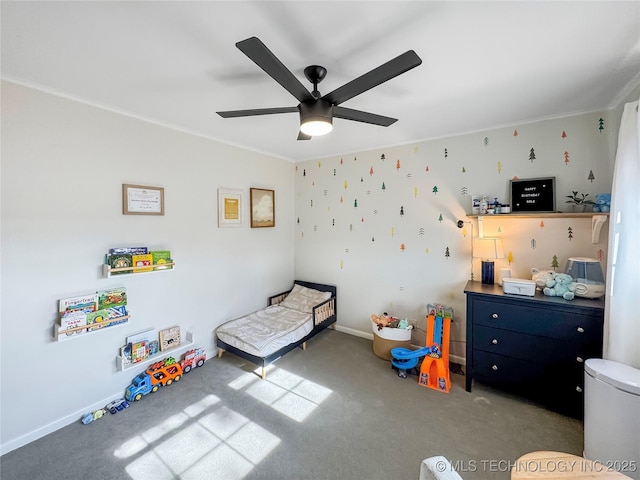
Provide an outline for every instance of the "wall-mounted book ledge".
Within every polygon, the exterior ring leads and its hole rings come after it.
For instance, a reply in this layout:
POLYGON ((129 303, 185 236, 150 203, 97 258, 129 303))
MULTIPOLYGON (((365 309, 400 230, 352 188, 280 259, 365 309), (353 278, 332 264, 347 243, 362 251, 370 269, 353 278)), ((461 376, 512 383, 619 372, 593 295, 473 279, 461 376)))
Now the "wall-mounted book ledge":
POLYGON ((125 275, 129 274, 152 273, 163 271, 167 271, 172 270, 175 265, 175 261, 162 264, 161 266, 153 266, 150 270, 150 266, 137 266, 121 267, 113 268, 107 264, 103 264, 103 275, 108 278, 114 275, 119 275, 117 274, 125 275))
POLYGON ((124 316, 113 318, 94 324, 80 326, 66 329, 62 329, 61 325, 57 324, 54 327, 54 337, 59 341, 65 340, 71 338, 77 338, 85 334, 103 330, 108 327, 112 327, 118 325, 128 323, 131 316, 129 314, 124 316))
POLYGON ((194 344, 195 340, 192 332, 186 331, 186 340, 172 347, 157 352, 151 355, 147 356, 144 360, 136 362, 132 362, 121 354, 116 357, 116 366, 119 371, 124 371, 136 367, 141 367, 149 364, 155 360, 161 359, 165 357, 172 356, 187 350, 194 344))

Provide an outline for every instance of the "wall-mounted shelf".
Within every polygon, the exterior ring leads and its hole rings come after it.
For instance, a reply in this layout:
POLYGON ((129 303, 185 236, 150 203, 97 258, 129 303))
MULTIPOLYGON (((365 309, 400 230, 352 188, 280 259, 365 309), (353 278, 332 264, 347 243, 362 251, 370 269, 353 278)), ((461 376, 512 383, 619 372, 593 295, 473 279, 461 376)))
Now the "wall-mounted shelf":
POLYGON ((103 275, 108 278, 114 275, 128 275, 135 274, 137 275, 147 273, 156 273, 166 271, 172 271, 176 262, 164 263, 160 269, 158 265, 148 266, 133 266, 127 267, 113 268, 107 264, 102 264, 103 270, 103 275), (148 269, 153 266, 153 271, 148 269))
POLYGON ((84 335, 104 330, 111 327, 128 323, 131 315, 127 315, 125 316, 117 317, 104 321, 98 323, 90 324, 62 330, 60 325, 56 324, 54 328, 54 337, 59 341, 74 338, 79 338, 84 335), (68 333, 78 332, 76 331, 88 330, 81 335, 73 335, 67 336, 68 333))
POLYGON ((609 213, 593 212, 545 212, 541 213, 518 213, 496 214, 471 214, 465 215, 469 218, 529 218, 533 217, 544 218, 581 218, 599 216, 609 216, 609 213))
POLYGON ((547 213, 520 213, 498 214, 484 215, 470 214, 466 216, 469 218, 478 218, 479 234, 480 239, 484 237, 483 230, 483 224, 484 218, 499 218, 503 219, 522 218, 592 218, 592 244, 599 243, 601 230, 609 215, 609 213, 592 212, 578 213, 552 212, 547 213))
POLYGON ((140 362, 132 363, 128 362, 124 363, 122 356, 118 355, 116 358, 116 363, 118 371, 125 371, 131 368, 143 366, 153 362, 154 360, 158 360, 169 356, 173 356, 173 354, 180 353, 189 349, 195 342, 193 333, 187 331, 185 337, 185 341, 176 346, 163 351, 159 351, 140 362))

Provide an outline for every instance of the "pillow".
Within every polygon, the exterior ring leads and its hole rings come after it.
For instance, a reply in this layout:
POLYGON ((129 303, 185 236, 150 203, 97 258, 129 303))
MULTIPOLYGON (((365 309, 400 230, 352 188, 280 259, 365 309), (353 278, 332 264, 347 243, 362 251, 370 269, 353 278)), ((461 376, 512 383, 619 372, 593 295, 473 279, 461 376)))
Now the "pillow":
POLYGON ((302 286, 298 284, 295 284, 292 290, 280 304, 281 306, 306 313, 312 313, 313 307, 325 301, 331 297, 331 292, 324 292, 302 286))

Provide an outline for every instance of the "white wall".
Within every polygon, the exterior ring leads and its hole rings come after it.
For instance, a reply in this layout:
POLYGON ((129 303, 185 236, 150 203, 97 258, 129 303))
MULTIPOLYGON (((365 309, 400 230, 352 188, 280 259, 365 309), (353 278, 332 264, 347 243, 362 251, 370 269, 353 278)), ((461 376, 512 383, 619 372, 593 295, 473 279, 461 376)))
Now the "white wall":
MULTIPOLYGON (((454 308, 451 351, 454 358, 463 361, 465 354, 465 297, 463 291, 471 270, 471 234, 478 236, 478 220, 465 217, 471 210, 470 194, 482 194, 508 202, 509 179, 556 176, 557 210, 566 210, 565 197, 574 190, 591 194, 610 192, 618 119, 610 111, 556 119, 465 135, 296 164, 296 275, 337 284, 339 294, 339 327, 354 334, 371 335, 370 314, 387 312, 395 316, 419 320, 424 325, 427 303, 440 303, 454 308), (457 219, 472 222, 462 230, 456 227, 457 219), (531 147, 537 158, 529 160, 531 147), (604 119, 604 128, 600 130, 599 118, 604 119), (595 180, 588 179, 591 170, 595 180)), ((551 218, 535 217, 520 219, 497 216, 484 221, 484 235, 502 237, 506 253, 511 253, 514 261, 498 260, 495 268, 511 267, 513 277, 530 278, 530 267, 551 268, 553 255, 558 257, 559 271, 563 271, 568 257, 577 256, 601 258, 606 272, 607 222, 597 244, 591 243, 591 218, 551 218)), ((424 332, 414 332, 413 342, 424 344, 424 332)), ((475 279, 481 279, 479 260, 474 260, 475 279)))
POLYGON ((1 215, 2 225, 1 390, 1 434, 2 454, 80 418, 82 414, 122 395, 136 371, 117 372, 115 358, 127 335, 152 327, 160 328, 176 325, 194 333, 197 345, 205 347, 210 355, 214 352, 212 331, 221 322, 264 306, 268 296, 288 288, 294 278, 293 163, 225 145, 5 82, 2 86, 1 215), (52 339, 59 299, 116 286, 127 286, 132 322, 60 343, 52 339), (99 268, 109 247, 138 245, 171 250, 177 264, 174 271, 103 279, 99 268), (165 187, 165 216, 122 215, 122 183, 130 183, 165 187), (251 186, 276 190, 276 228, 249 228, 248 192, 251 186), (241 228, 217 228, 217 188, 242 189, 245 194, 245 225, 241 228))

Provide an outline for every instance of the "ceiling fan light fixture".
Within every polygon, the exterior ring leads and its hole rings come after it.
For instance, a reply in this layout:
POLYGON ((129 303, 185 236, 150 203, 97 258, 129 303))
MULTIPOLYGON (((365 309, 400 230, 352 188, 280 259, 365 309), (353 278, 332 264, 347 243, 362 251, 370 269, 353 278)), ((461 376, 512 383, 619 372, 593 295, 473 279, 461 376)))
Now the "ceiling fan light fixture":
POLYGON ((302 103, 299 105, 300 117, 300 130, 305 134, 311 136, 321 136, 330 133, 333 128, 332 122, 333 116, 333 104, 320 99, 312 103, 302 103))

